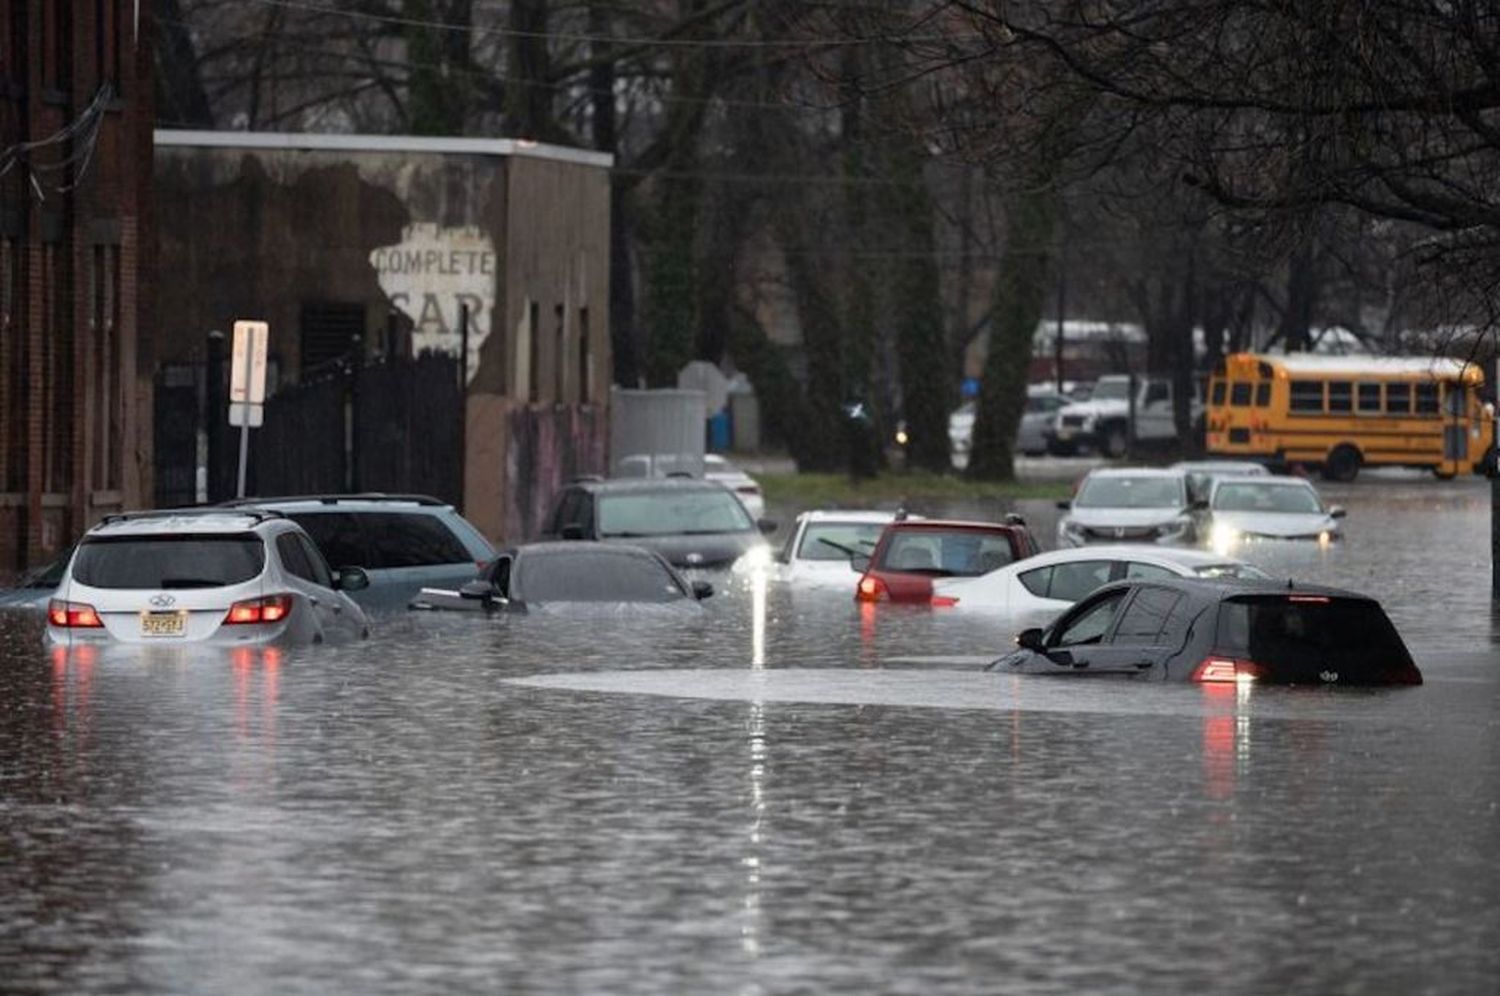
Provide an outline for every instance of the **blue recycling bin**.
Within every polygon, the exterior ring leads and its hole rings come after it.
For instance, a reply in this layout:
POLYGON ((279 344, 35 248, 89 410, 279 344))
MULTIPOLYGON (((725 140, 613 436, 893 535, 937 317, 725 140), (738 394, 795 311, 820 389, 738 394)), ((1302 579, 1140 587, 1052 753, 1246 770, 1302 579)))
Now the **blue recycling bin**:
POLYGON ((731 448, 732 436, 732 426, 729 411, 725 409, 718 412, 709 417, 707 421, 707 450, 714 452, 724 452, 731 448))

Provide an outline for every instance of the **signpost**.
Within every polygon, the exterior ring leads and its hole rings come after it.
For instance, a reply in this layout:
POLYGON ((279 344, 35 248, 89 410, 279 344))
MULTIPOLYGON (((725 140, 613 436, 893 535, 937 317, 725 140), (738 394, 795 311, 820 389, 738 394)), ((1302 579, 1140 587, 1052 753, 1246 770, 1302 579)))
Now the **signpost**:
POLYGON ((245 498, 249 429, 263 425, 268 337, 268 323, 261 321, 242 320, 234 322, 229 397, 229 424, 241 428, 236 497, 245 498))

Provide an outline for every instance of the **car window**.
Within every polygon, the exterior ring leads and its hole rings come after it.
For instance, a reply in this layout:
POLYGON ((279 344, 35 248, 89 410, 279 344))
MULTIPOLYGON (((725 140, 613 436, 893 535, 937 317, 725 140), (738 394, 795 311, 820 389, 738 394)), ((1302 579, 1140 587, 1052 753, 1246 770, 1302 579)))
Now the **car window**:
POLYGON ((544 554, 522 554, 515 565, 512 586, 518 597, 529 603, 564 601, 575 602, 665 602, 682 600, 690 596, 658 560, 645 556, 612 554, 595 551, 557 551, 544 554))
POLYGON ((885 527, 884 523, 815 522, 809 524, 803 533, 796 555, 798 559, 816 561, 847 561, 852 552, 867 554, 871 553, 885 527))
POLYGON ((333 582, 332 575, 329 567, 321 553, 307 536, 300 534, 295 534, 297 542, 302 549, 308 564, 312 572, 311 580, 326 588, 333 588, 333 582))
POLYGON ((1054 568, 1048 566, 1020 573, 1018 579, 1025 589, 1033 595, 1039 597, 1046 597, 1054 568))
POLYGON ((490 567, 488 576, 496 592, 502 597, 508 598, 510 594, 510 583, 512 567, 512 558, 508 556, 502 556, 495 559, 490 567))
POLYGON ((1176 577, 1177 573, 1169 569, 1157 565, 1134 561, 1130 561, 1126 563, 1125 578, 1148 580, 1176 577))
POLYGON ((1218 511, 1305 514, 1319 513, 1322 509, 1320 501, 1315 491, 1305 484, 1293 484, 1229 483, 1225 482, 1215 490, 1211 506, 1218 511))
POLYGON ((1121 645, 1155 645, 1166 629, 1168 619, 1182 599, 1181 593, 1149 586, 1140 588, 1122 614, 1111 643, 1121 645))
POLYGON ((1410 666, 1410 656, 1393 625, 1378 604, 1369 600, 1293 594, 1237 597, 1220 604, 1216 644, 1221 650, 1269 666, 1300 668, 1367 669, 1410 666))
POLYGON ((473 561, 467 550, 448 527, 435 516, 412 513, 384 512, 356 512, 372 550, 372 568, 402 568, 473 561))
POLYGON ((751 531, 756 527, 733 492, 716 488, 699 490, 645 491, 638 493, 598 495, 598 533, 600 537, 637 537, 688 534, 701 534, 751 531))
POLYGON ((1091 604, 1080 613, 1067 619, 1064 625, 1053 633, 1048 645, 1062 647, 1099 643, 1109 628, 1127 592, 1122 590, 1112 593, 1091 604))
POLYGON ((371 568, 375 566, 371 553, 366 549, 364 532, 354 514, 346 512, 291 512, 287 515, 305 530, 322 553, 327 562, 338 568, 353 566, 371 568))
POLYGON ((1107 560, 1092 560, 1058 564, 1054 566, 1046 597, 1069 601, 1078 601, 1111 579, 1114 562, 1107 560))
POLYGON ((305 551, 297 541, 296 535, 292 533, 282 533, 276 537, 277 552, 285 569, 293 576, 308 581, 314 581, 313 569, 306 557, 305 551))
POLYGON ((884 549, 878 569, 929 573, 935 576, 977 576, 1012 563, 1015 558, 1008 533, 994 533, 971 529, 909 529, 895 531, 884 549))
POLYGON ((252 533, 202 535, 194 534, 92 538, 82 541, 74 561, 72 572, 76 582, 92 587, 116 589, 175 589, 221 587, 246 582, 258 576, 264 567, 265 549, 260 538, 252 533))

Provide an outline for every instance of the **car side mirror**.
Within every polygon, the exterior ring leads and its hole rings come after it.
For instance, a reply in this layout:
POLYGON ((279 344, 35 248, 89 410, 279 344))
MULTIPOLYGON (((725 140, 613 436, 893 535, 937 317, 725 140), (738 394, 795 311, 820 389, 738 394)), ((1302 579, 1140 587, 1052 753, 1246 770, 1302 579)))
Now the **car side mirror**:
POLYGON ((1020 648, 1039 653, 1045 653, 1045 648, 1043 642, 1043 629, 1036 627, 1022 630, 1016 637, 1016 643, 1020 648))
POLYGON ((1058 510, 1065 511, 1069 511, 1071 508, 1071 501, 1065 500, 1060 500, 1055 503, 1058 510))
POLYGON ((580 540, 584 539, 583 529, 578 523, 570 523, 560 528, 559 537, 564 540, 580 540))
POLYGON ((1328 513, 1331 518, 1340 519, 1347 517, 1347 510, 1340 506, 1332 506, 1328 513))
POLYGON ((335 573, 333 586, 336 590, 347 591, 357 591, 367 589, 371 583, 368 574, 362 567, 351 566, 339 568, 335 573))
POLYGON ((849 561, 851 570, 857 573, 863 573, 869 568, 871 561, 870 555, 863 553, 856 553, 850 555, 849 561))
POLYGON ((492 582, 482 579, 473 579, 462 585, 459 589, 459 595, 465 599, 488 601, 494 599, 496 592, 492 582))
POLYGON ((775 533, 779 524, 776 520, 762 518, 757 521, 757 527, 762 534, 768 536, 775 533))
POLYGON ((710 582, 702 580, 695 580, 691 582, 691 588, 693 595, 696 599, 701 601, 710 597, 714 594, 714 588, 710 582))

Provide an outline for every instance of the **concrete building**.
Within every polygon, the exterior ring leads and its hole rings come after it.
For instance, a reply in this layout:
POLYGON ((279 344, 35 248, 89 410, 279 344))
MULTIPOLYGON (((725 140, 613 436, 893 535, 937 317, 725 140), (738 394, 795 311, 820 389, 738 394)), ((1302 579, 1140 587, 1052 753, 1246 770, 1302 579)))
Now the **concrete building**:
POLYGON ((0 437, 0 579, 53 558, 76 535, 105 513, 140 504, 149 469, 141 444, 144 395, 136 377, 143 317, 152 313, 150 269, 152 100, 149 6, 87 0, 9 0, 0 23, 0 437))
POLYGON ((567 474, 603 471, 611 361, 608 321, 609 155, 504 139, 171 131, 156 132, 155 172, 161 282, 151 354, 153 366, 202 359, 206 333, 247 317, 269 321, 271 387, 314 377, 353 352, 365 359, 462 350, 461 314, 467 313, 467 430, 464 434, 464 512, 493 538, 520 539, 535 531, 540 508, 567 474))

